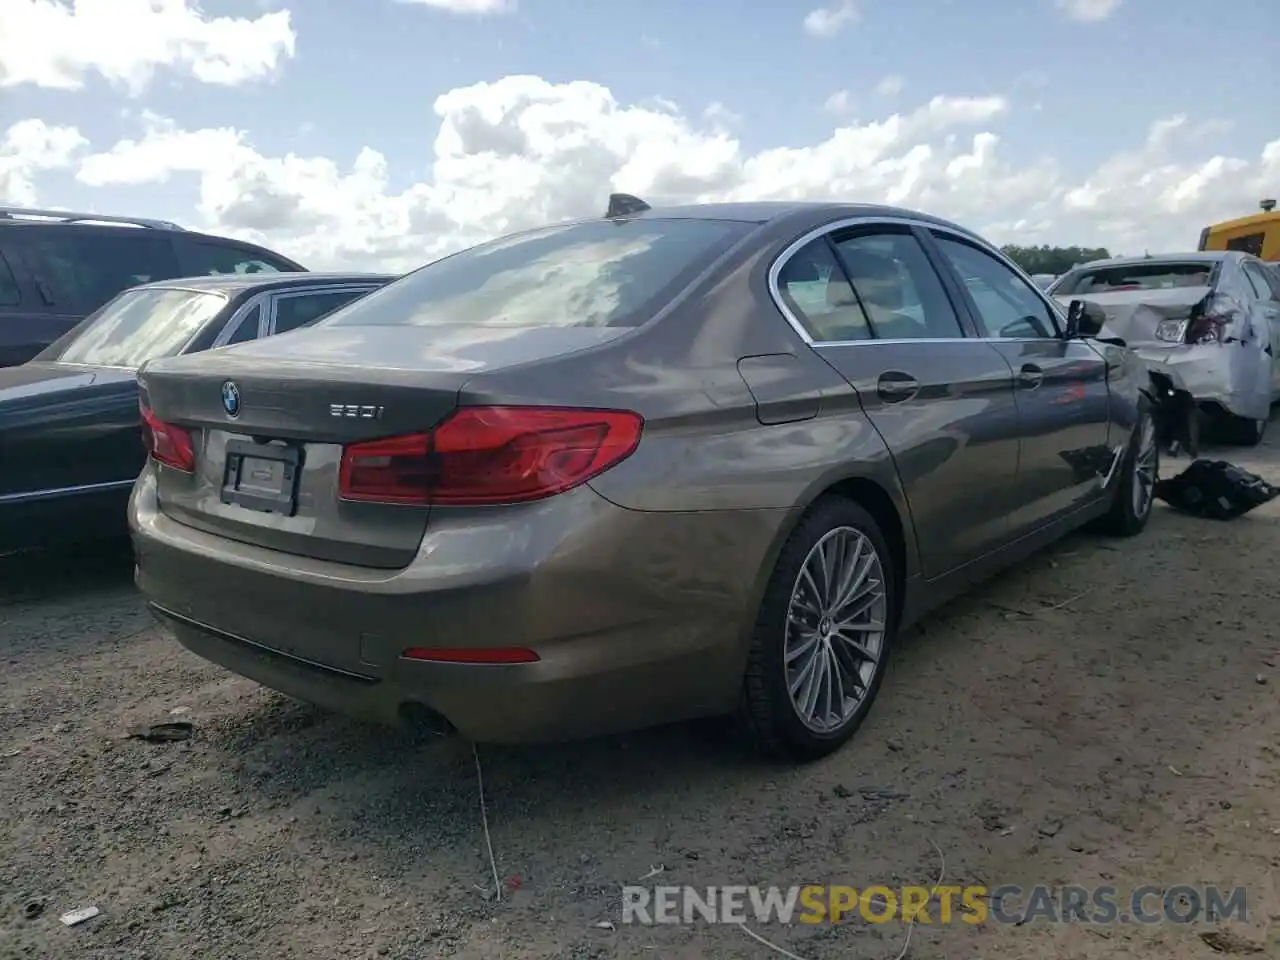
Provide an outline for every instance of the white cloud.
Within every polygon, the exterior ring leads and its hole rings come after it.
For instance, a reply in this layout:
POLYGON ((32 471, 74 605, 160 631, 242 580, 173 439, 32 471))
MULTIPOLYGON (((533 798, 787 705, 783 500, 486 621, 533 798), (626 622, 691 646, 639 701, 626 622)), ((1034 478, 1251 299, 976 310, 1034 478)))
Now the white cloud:
POLYGON ((1251 211, 1280 177, 1280 127, 1268 132, 1273 142, 1253 157, 1213 156, 1211 126, 1175 117, 1154 122, 1145 138, 1086 173, 1069 172, 1053 159, 1018 164, 1007 158, 998 132, 1011 108, 1002 97, 941 97, 868 123, 841 122, 827 137, 808 145, 750 151, 721 123, 681 112, 674 104, 622 105, 604 86, 584 81, 558 84, 526 75, 449 90, 433 104, 440 121, 427 177, 406 187, 395 186, 385 157, 369 145, 340 160, 319 156, 263 156, 245 131, 228 127, 192 130, 144 113, 139 136, 82 156, 76 132, 28 121, 11 129, 0 156, 0 186, 15 182, 26 197, 42 171, 74 163, 77 178, 85 187, 142 186, 180 180, 198 185, 195 211, 160 207, 168 190, 139 192, 151 208, 120 210, 99 204, 98 211, 157 216, 265 243, 312 266, 407 268, 493 235, 571 217, 600 215, 611 191, 634 193, 655 204, 728 199, 829 199, 893 203, 946 216, 983 232, 995 241, 1101 245, 1125 252, 1193 247, 1204 224, 1251 211))
POLYGON ((420 5, 460 15, 481 16, 511 12, 517 8, 517 0, 396 0, 396 2, 420 5))
POLYGON ((294 54, 296 37, 288 10, 271 11, 254 18, 210 17, 192 0, 3 0, 0 4, 0 88, 27 84, 68 91, 83 87, 87 75, 95 73, 137 96, 162 68, 191 76, 204 83, 235 86, 271 77, 294 54))
POLYGON ((70 167, 77 153, 89 144, 75 128, 63 126, 50 126, 38 119, 30 119, 13 124, 0 140, 0 200, 15 205, 29 205, 37 202, 33 177, 40 172, 70 167))
POLYGON ((803 26, 806 32, 813 36, 826 39, 836 36, 846 28, 858 22, 860 14, 854 0, 840 0, 835 6, 815 8, 804 17, 803 26))
POLYGON ((1099 22, 1107 19, 1121 6, 1122 0, 1056 0, 1056 4, 1069 20, 1085 23, 1099 22))
POLYGON ((878 95, 885 97, 895 97, 899 95, 905 87, 905 82, 904 78, 898 75, 890 75, 881 79, 876 86, 875 91, 878 95))
POLYGON ((824 103, 823 108, 827 112, 835 114, 845 114, 851 111, 853 107, 853 98, 848 90, 842 89, 836 91, 829 96, 824 103))

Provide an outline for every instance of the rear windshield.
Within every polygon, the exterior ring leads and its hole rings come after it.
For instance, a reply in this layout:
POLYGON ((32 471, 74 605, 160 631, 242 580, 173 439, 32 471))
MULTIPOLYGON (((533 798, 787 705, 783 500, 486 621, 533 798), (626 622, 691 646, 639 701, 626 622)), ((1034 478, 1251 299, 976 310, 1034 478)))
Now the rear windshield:
POLYGON ((193 337, 227 305, 227 299, 221 294, 161 288, 144 288, 126 291, 104 306, 70 333, 55 351, 47 351, 40 359, 92 365, 137 368, 145 361, 178 354, 193 337))
POLYGON ((1067 274, 1053 291, 1054 295, 1079 295, 1136 290, 1153 290, 1205 286, 1211 285, 1216 262, 1189 262, 1174 263, 1164 262, 1093 268, 1067 274))
POLYGON ((583 222, 525 232, 473 247, 426 266, 331 315, 317 326, 389 325, 511 327, 585 326, 634 327, 643 323, 721 253, 756 225, 733 221, 640 219, 583 222))

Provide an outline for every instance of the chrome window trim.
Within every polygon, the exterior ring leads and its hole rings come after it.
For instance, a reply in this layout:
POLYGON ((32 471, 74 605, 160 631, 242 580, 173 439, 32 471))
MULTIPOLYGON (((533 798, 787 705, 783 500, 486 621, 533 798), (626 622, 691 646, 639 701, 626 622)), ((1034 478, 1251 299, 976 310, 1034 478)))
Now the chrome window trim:
POLYGON ((370 293, 385 285, 354 282, 336 282, 307 287, 272 291, 267 294, 268 303, 264 308, 264 319, 263 336, 275 335, 279 301, 298 297, 354 291, 357 295, 370 293))
POLYGON ((862 340, 818 341, 813 338, 783 300, 778 282, 781 271, 795 254, 810 242, 834 232, 857 227, 887 226, 917 228, 940 233, 970 245, 990 255, 1010 269, 1029 286, 1034 293, 1056 318, 1063 319, 1062 311, 1053 300, 1045 296, 1024 271, 987 241, 963 229, 908 217, 873 216, 836 219, 810 230, 789 244, 774 258, 767 275, 767 289, 773 303, 798 336, 811 348, 839 347, 856 345, 983 342, 994 343, 1042 342, 1045 338, 1014 338, 980 337, 884 339, 876 338, 862 340))
MULTIPOLYGON (((262 305, 269 295, 269 291, 254 295, 244 304, 235 311, 216 338, 210 349, 225 346, 238 331, 241 324, 245 318, 254 308, 262 305)), ((259 318, 258 338, 263 335, 264 329, 263 321, 265 314, 265 309, 259 318)))

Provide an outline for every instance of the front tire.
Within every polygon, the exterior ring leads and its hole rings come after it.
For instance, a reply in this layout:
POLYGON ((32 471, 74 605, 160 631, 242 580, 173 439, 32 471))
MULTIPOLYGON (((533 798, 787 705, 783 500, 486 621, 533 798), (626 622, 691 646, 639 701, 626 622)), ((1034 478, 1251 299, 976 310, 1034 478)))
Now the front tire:
POLYGON ((1140 409, 1138 422, 1121 466, 1122 473, 1111 509, 1099 520, 1098 531, 1114 536, 1131 537, 1141 533, 1149 521, 1155 502, 1154 489, 1159 477, 1160 458, 1154 423, 1149 407, 1144 404, 1140 409))
POLYGON ((765 591, 755 627, 744 677, 740 717, 755 746, 765 754, 795 761, 814 760, 834 752, 852 736, 867 715, 881 685, 896 624, 897 574, 884 534, 871 514, 851 500, 833 497, 818 500, 804 516, 783 547, 765 591))

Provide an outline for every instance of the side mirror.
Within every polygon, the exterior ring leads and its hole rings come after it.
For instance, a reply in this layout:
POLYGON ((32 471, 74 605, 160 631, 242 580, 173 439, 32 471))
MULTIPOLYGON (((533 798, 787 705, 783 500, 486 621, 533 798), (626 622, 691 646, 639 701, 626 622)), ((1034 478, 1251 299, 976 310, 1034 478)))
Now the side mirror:
POLYGON ((1101 333, 1106 320, 1105 311, 1095 303, 1077 299, 1070 301, 1067 316, 1066 335, 1068 339, 1090 338, 1096 337, 1101 333))

